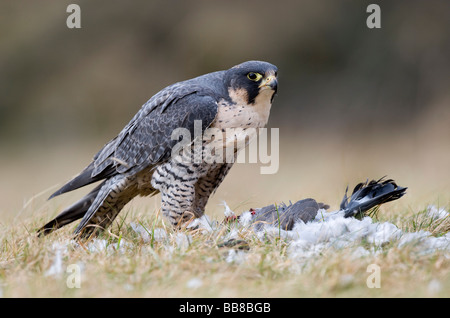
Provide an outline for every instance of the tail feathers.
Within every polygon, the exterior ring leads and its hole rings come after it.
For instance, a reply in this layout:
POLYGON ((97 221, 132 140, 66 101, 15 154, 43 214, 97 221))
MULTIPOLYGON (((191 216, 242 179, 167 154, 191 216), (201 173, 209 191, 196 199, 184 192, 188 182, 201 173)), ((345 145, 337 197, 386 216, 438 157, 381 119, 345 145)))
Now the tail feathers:
POLYGON ((134 186, 130 186, 130 182, 128 178, 120 175, 118 175, 105 181, 97 196, 95 198, 88 210, 84 215, 80 223, 75 230, 74 234, 81 238, 88 238, 99 233, 110 225, 121 211, 123 207, 137 195, 136 189, 134 186))
POLYGON ((79 188, 109 177, 113 175, 116 169, 111 165, 107 166, 102 172, 92 177, 92 173, 94 169, 94 164, 92 163, 84 169, 80 174, 71 180, 58 190, 49 197, 49 199, 59 195, 79 188))
POLYGON ((76 220, 83 218, 89 208, 92 204, 100 190, 104 182, 103 182, 84 197, 60 213, 57 217, 46 224, 37 231, 39 236, 47 235, 55 230, 60 228, 76 220))
POLYGON ((347 197, 348 187, 347 188, 340 206, 340 209, 344 211, 344 216, 347 217, 361 216, 367 211, 375 207, 384 203, 398 199, 404 195, 407 188, 398 186, 392 179, 383 180, 384 177, 376 181, 374 180, 369 182, 359 183, 354 189, 350 199, 347 197))

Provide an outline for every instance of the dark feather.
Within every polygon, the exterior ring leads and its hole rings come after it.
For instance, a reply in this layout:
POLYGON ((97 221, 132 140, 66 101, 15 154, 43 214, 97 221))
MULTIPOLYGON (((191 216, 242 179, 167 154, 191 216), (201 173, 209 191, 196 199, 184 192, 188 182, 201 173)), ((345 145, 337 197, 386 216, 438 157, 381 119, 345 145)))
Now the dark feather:
POLYGON ((282 203, 278 205, 271 205, 255 210, 255 214, 251 222, 255 225, 256 230, 260 230, 264 224, 269 224, 279 227, 284 230, 292 230, 293 227, 296 221, 301 220, 306 223, 314 219, 320 207, 324 207, 324 205, 318 203, 313 199, 309 198, 298 201, 294 204, 290 203, 289 205, 282 203))
POLYGON ((67 208, 62 212, 55 218, 46 224, 38 230, 38 236, 46 235, 57 229, 74 221, 83 218, 85 214, 89 208, 96 197, 104 182, 99 185, 83 198, 67 208))
POLYGON ((106 167, 101 173, 96 175, 92 178, 92 174, 94 167, 92 163, 84 169, 80 174, 68 182, 62 187, 50 196, 49 200, 56 196, 82 187, 93 183, 107 178, 115 174, 115 169, 111 165, 106 167))
POLYGON ((344 217, 350 217, 361 216, 367 211, 381 204, 398 199, 404 195, 407 188, 398 186, 392 179, 383 180, 384 177, 376 181, 373 180, 369 182, 359 183, 354 189, 350 198, 347 197, 348 187, 347 188, 340 206, 340 209, 344 211, 344 217))
POLYGON ((171 138, 172 132, 178 128, 187 128, 193 137, 194 133, 194 120, 202 120, 202 131, 204 131, 213 121, 217 113, 217 100, 211 96, 205 95, 206 91, 204 89, 202 93, 198 92, 184 95, 173 100, 171 104, 162 112, 151 112, 145 117, 141 119, 133 125, 133 129, 127 132, 123 137, 119 139, 115 148, 113 156, 110 160, 115 160, 114 164, 118 172, 121 173, 128 171, 135 173, 149 166, 162 162, 170 157, 172 148, 179 142, 171 138), (179 115, 184 113, 184 117, 179 115))
POLYGON ((179 140, 171 140, 172 130, 182 127, 189 129, 193 136, 194 130, 194 120, 202 120, 202 131, 206 129, 214 119, 217 113, 217 99, 208 95, 213 95, 212 91, 196 85, 183 86, 182 82, 168 87, 157 94, 146 103, 119 135, 108 143, 94 156, 94 160, 78 175, 49 197, 50 199, 56 196, 113 176, 119 173, 131 170, 135 173, 153 164, 157 164, 170 156, 172 148, 179 140), (180 119, 179 113, 187 115, 180 119), (153 111, 158 108, 162 110, 158 112, 153 111))

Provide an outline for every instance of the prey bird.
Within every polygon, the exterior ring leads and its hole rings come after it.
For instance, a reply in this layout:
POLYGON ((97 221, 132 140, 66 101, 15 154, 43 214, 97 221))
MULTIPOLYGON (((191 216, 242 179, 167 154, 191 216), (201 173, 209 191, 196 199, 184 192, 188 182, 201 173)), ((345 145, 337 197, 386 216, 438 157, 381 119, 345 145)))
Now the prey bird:
MULTIPOLYGON (((94 157, 92 162, 78 175, 49 197, 51 198, 99 181, 101 182, 93 190, 80 200, 67 208, 52 220, 38 230, 39 235, 45 235, 76 220, 82 219, 75 230, 76 236, 86 238, 95 235, 109 226, 127 203, 137 196, 152 196, 161 192, 161 209, 164 216, 176 227, 204 214, 206 204, 211 194, 216 190, 227 174, 234 162, 213 161, 179 160, 180 156, 175 156, 173 150, 180 140, 171 136, 175 129, 183 128, 193 135, 195 131, 195 123, 200 121, 202 133, 209 128, 215 128, 223 132, 229 129, 256 129, 264 127, 267 123, 278 84, 277 75, 277 67, 269 63, 260 61, 248 61, 228 69, 207 74, 171 85, 161 90, 148 100, 119 134, 105 145, 94 157)), ((224 145, 228 141, 223 139, 224 145)), ((202 147, 206 146, 202 140, 202 147)))
MULTIPOLYGON (((344 196, 340 205, 340 210, 335 213, 342 213, 345 218, 351 217, 360 218, 370 211, 387 202, 399 199, 406 193, 407 188, 399 186, 391 179, 383 179, 375 180, 358 183, 355 187, 350 198, 347 197, 348 187, 345 192, 344 196)), ((305 223, 309 222, 315 219, 319 209, 329 209, 328 205, 318 202, 312 198, 308 198, 297 201, 296 203, 287 205, 283 203, 276 205, 271 205, 256 209, 251 209, 251 223, 257 231, 263 229, 265 225, 272 225, 280 228, 284 230, 292 230, 296 222, 301 221, 305 223)))

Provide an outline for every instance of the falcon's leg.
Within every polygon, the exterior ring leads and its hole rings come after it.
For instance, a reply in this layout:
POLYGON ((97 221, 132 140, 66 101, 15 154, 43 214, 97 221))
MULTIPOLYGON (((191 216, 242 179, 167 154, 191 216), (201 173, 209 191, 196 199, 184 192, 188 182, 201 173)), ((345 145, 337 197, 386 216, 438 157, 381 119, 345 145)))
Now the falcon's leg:
POLYGON ((153 175, 151 183, 154 188, 160 191, 161 195, 161 210, 163 214, 171 223, 175 228, 195 217, 198 217, 193 209, 195 194, 195 185, 198 180, 206 171, 200 164, 179 162, 175 160, 171 160, 159 166, 158 166, 153 175))
POLYGON ((197 216, 194 213, 193 207, 195 188, 194 184, 179 183, 172 186, 165 190, 161 190, 161 210, 164 216, 169 219, 169 220, 174 227, 178 227, 197 216))
POLYGON ((195 190, 194 211, 196 216, 199 217, 203 215, 205 210, 205 207, 211 194, 216 190, 223 180, 229 171, 233 164, 234 163, 226 163, 224 164, 218 165, 209 171, 207 175, 201 177, 195 185, 195 190))

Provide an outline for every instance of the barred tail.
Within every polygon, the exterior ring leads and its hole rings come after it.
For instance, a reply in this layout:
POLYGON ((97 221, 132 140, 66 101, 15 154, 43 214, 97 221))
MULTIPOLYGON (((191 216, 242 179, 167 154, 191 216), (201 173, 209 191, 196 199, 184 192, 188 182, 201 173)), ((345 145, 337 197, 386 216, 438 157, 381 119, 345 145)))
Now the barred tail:
POLYGON ((46 235, 76 220, 83 218, 86 213, 94 201, 105 181, 84 197, 66 209, 62 212, 55 218, 46 224, 37 231, 39 236, 46 235))

